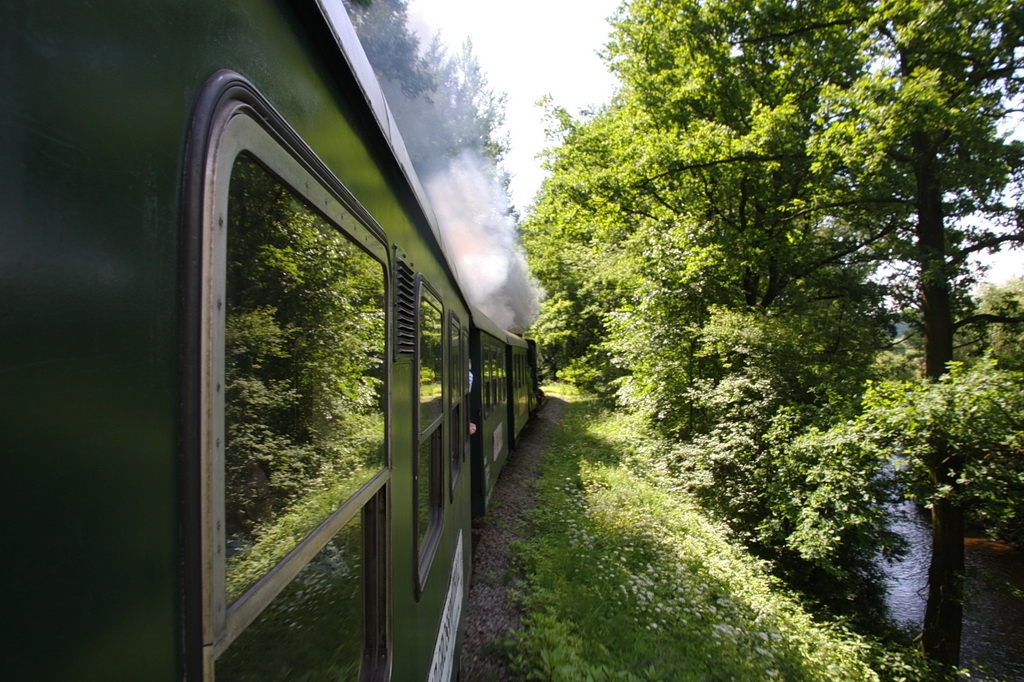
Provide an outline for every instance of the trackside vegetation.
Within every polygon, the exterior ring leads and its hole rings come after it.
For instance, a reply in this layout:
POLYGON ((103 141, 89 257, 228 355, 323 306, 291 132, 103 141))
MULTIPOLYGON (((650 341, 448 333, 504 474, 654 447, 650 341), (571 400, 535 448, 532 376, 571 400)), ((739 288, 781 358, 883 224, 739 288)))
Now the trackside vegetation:
POLYGON ((1024 16, 1014 0, 625 0, 614 18, 603 56, 620 86, 606 106, 575 115, 549 100, 549 176, 520 228, 532 271, 548 295, 530 334, 544 351, 546 376, 573 383, 645 418, 643 432, 663 437, 674 478, 814 609, 855 619, 860 632, 881 620, 870 584, 876 556, 898 556, 899 543, 882 524, 886 504, 909 494, 925 504, 931 519, 929 583, 919 646, 932 659, 953 668, 961 663, 965 529, 980 520, 992 537, 1016 543, 1018 504, 987 505, 1012 499, 1019 489, 1021 413, 1001 398, 1021 381, 1002 372, 1015 370, 1023 319, 1019 283, 979 292, 975 256, 1024 246, 1024 143, 1017 134, 1024 83, 1024 16), (949 399, 990 416, 966 420, 967 431, 950 432, 939 417, 949 399), (896 476, 903 488, 889 486, 891 461, 913 450, 913 461, 896 476), (998 364, 968 373, 989 354, 998 364), (928 413, 917 413, 919 399, 928 399, 928 413))
POLYGON ((748 552, 687 493, 674 486, 644 447, 637 420, 623 412, 610 413, 590 396, 560 385, 550 391, 568 400, 562 427, 552 437, 537 483, 537 503, 529 517, 528 540, 517 546, 515 554, 525 577, 519 595, 524 612, 524 629, 506 644, 513 666, 524 679, 553 681, 612 680, 913 680, 938 679, 925 659, 909 645, 882 643, 855 633, 840 621, 814 618, 762 562, 748 552))

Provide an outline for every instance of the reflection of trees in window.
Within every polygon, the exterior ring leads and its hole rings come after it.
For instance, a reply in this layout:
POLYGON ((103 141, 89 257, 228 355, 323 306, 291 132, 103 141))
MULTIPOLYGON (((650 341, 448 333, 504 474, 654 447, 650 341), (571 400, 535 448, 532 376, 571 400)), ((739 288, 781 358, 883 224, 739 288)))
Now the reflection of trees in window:
POLYGON ((482 347, 482 366, 481 370, 482 396, 484 415, 489 416, 493 408, 493 399, 491 395, 492 384, 491 379, 491 358, 490 347, 485 343, 482 347))
POLYGON ((420 582, 424 581, 441 528, 443 509, 443 425, 442 360, 443 350, 442 339, 443 329, 441 304, 425 287, 421 287, 421 299, 419 309, 419 439, 415 467, 416 487, 416 531, 420 568, 420 582))
POLYGON ((426 430, 442 413, 443 405, 441 400, 442 388, 442 316, 439 302, 427 291, 423 290, 420 308, 419 372, 420 376, 420 431, 426 430))
POLYGON ((385 465, 382 394, 385 333, 383 268, 253 161, 241 156, 232 171, 229 206, 225 372, 226 401, 225 518, 228 547, 227 598, 232 602, 385 465))
POLYGON ((449 323, 449 353, 450 417, 451 429, 450 460, 451 492, 453 499, 460 473, 468 427, 464 419, 463 400, 467 390, 468 370, 465 364, 462 330, 459 320, 454 314, 450 314, 449 323))
POLYGON ((363 650, 362 631, 362 605, 360 585, 362 550, 360 516, 356 515, 319 553, 241 635, 217 662, 217 681, 257 682, 296 679, 296 671, 317 671, 316 675, 306 679, 354 680, 358 677, 363 650))
POLYGON ((504 388, 502 379, 504 374, 501 356, 502 350, 496 346, 485 344, 483 348, 484 360, 484 389, 485 415, 490 415, 496 407, 504 401, 504 388))
POLYGON ((517 406, 517 413, 522 414, 528 410, 528 378, 526 362, 526 355, 518 353, 513 356, 513 381, 515 386, 517 406))

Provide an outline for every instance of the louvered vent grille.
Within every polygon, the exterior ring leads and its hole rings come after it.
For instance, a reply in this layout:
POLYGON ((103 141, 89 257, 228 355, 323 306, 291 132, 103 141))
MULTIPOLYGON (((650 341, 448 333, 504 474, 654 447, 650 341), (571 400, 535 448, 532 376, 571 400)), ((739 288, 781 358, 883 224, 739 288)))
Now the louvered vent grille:
POLYGON ((412 269, 402 259, 396 259, 395 276, 395 308, 394 312, 395 330, 395 351, 396 359, 403 355, 411 355, 415 353, 416 343, 415 286, 415 277, 412 269))

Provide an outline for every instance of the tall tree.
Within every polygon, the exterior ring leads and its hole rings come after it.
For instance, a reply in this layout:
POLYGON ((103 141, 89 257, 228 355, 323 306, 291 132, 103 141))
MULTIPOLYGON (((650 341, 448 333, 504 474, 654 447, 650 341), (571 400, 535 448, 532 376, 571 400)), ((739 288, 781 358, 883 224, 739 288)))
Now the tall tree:
MULTIPOLYGON (((618 20, 607 58, 623 84, 611 106, 577 123, 555 107, 551 114, 563 144, 550 155, 552 175, 524 228, 527 247, 549 294, 541 331, 572 352, 589 343, 585 366, 611 367, 618 399, 648 415, 653 429, 679 440, 668 468, 680 473, 680 484, 702 496, 750 545, 789 578, 809 574, 807 562, 787 545, 795 529, 789 513, 792 498, 820 500, 823 520, 829 507, 844 504, 828 481, 850 471, 851 464, 835 458, 821 465, 835 475, 802 476, 811 466, 785 466, 780 434, 796 432, 811 420, 834 417, 836 406, 857 396, 885 330, 880 291, 866 278, 893 225, 850 211, 847 199, 828 204, 807 143, 822 129, 817 116, 825 86, 852 82, 863 66, 852 30, 860 16, 845 2, 798 3, 745 0, 633 0, 618 20), (779 491, 780 471, 800 490, 779 491)), ((835 553, 812 560, 824 567, 801 587, 818 590, 828 577, 852 574, 823 566, 847 559, 835 553)), ((859 535, 869 556, 880 536, 859 535)), ((580 378, 583 369, 570 363, 565 378, 580 378)), ((838 528, 857 514, 833 514, 838 528)), ((830 581, 829 597, 850 581, 830 581)))
MULTIPOLYGON (((1004 135, 1021 102, 1024 8, 1011 0, 632 0, 618 19, 607 59, 624 84, 612 106, 580 124, 555 115, 565 136, 549 162, 554 172, 526 228, 528 244, 565 292, 557 307, 571 343, 593 338, 593 348, 610 348, 599 339, 611 334, 614 360, 626 369, 621 396, 647 402, 652 414, 673 417, 672 407, 710 395, 721 403, 740 398, 754 405, 800 374, 780 345, 786 337, 829 350, 836 339, 866 340, 856 354, 833 360, 833 371, 796 380, 798 387, 828 381, 862 362, 874 338, 848 323, 871 312, 864 304, 864 266, 882 262, 892 274, 887 292, 922 326, 928 377, 941 378, 953 356, 953 332, 982 318, 968 313, 969 258, 980 252, 1024 242, 1022 144, 1004 135), (572 238, 572 251, 561 255, 549 246, 551 233, 572 238), (744 370, 764 361, 778 362, 775 372, 744 370), (780 312, 803 316, 803 322, 786 325, 780 312), (606 286, 587 287, 595 272, 606 286), (591 320, 607 325, 594 334, 591 320)), ((936 660, 957 664, 960 636, 963 511, 954 495, 936 501, 933 510, 935 541, 923 647, 936 660)), ((963 463, 938 432, 930 446, 929 470, 937 486, 957 486, 963 463)), ((682 434, 693 410, 674 415, 682 434)), ((732 412, 748 422, 751 412, 732 412)))
MULTIPOLYGON (((864 70, 852 83, 831 85, 821 114, 826 126, 812 147, 819 165, 837 181, 826 188, 843 192, 867 212, 898 224, 893 242, 895 259, 911 264, 913 294, 924 336, 926 373, 933 381, 944 375, 953 356, 953 338, 966 297, 970 277, 965 267, 971 254, 1024 241, 1024 216, 1020 203, 1024 146, 1007 138, 1002 127, 1017 113, 1024 79, 1024 8, 1011 0, 883 0, 856 3, 864 20, 858 28, 864 70), (892 210, 894 198, 903 206, 892 210)), ((923 649, 935 659, 954 665, 958 662, 962 613, 963 511, 955 496, 937 500, 932 508, 933 552, 929 576, 929 595, 922 640, 923 649)), ((935 485, 957 488, 964 464, 939 433, 932 441, 928 469, 935 485)))
MULTIPOLYGON (((553 174, 525 229, 536 253, 555 231, 572 236, 573 253, 554 256, 557 283, 547 285, 549 296, 568 280, 562 262, 583 261, 579 282, 566 289, 574 294, 593 292, 611 318, 597 317, 608 327, 593 335, 593 316, 567 316, 572 341, 612 337, 616 361, 631 369, 619 395, 667 418, 659 421, 681 435, 703 427, 683 395, 698 400, 701 392, 678 390, 690 382, 721 379, 707 350, 695 345, 712 306, 750 310, 749 320, 771 325, 767 315, 817 306, 822 324, 803 349, 822 348, 824 364, 849 365, 850 355, 830 353, 835 347, 861 354, 873 349, 878 337, 846 326, 871 308, 873 297, 862 284, 867 271, 858 268, 893 225, 842 212, 842 206, 826 205, 817 190, 819 179, 806 146, 820 127, 816 117, 824 87, 853 80, 862 68, 849 28, 859 16, 842 0, 810 4, 754 0, 633 0, 619 19, 606 57, 623 85, 613 105, 581 124, 572 123, 562 111, 552 111, 565 140, 550 158, 553 174), (597 272, 602 281, 620 283, 595 290, 585 284, 597 272)), ((718 356, 719 365, 740 359, 718 356)), ((581 312, 589 305, 566 303, 581 312)))

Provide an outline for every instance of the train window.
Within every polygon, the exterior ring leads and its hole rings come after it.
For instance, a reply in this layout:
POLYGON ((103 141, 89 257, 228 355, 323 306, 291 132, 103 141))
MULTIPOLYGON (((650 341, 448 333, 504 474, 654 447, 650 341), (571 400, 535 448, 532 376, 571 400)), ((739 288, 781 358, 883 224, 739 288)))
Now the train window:
POLYGON ((419 348, 419 376, 420 430, 425 433, 443 413, 442 392, 442 316, 440 302, 426 288, 422 288, 420 301, 419 348))
POLYGON ((493 346, 488 346, 488 358, 489 366, 488 373, 489 395, 489 412, 493 412, 499 402, 499 390, 497 368, 497 349, 493 346))
POLYGON ((492 394, 493 384, 492 369, 491 350, 491 346, 484 343, 482 346, 482 358, 483 362, 482 375, 482 396, 483 408, 485 417, 490 415, 494 403, 492 394))
POLYGON ((217 157, 231 163, 214 163, 207 236, 205 339, 207 412, 204 478, 206 557, 204 645, 218 680, 276 680, 302 669, 312 676, 345 678, 371 674, 388 650, 386 518, 390 476, 386 444, 386 247, 347 206, 355 203, 337 188, 328 189, 248 115, 237 115, 225 125, 217 157))
POLYGON ((507 404, 509 396, 508 393, 509 384, 508 369, 508 363, 504 352, 500 355, 501 387, 502 403, 507 404))
POLYGON ((444 501, 443 396, 443 321, 441 302, 427 287, 426 283, 421 281, 419 291, 419 335, 418 360, 419 422, 418 431, 420 435, 413 475, 415 480, 415 520, 418 563, 417 595, 422 589, 439 541, 443 522, 444 501))
POLYGON ((487 346, 487 361, 488 365, 487 370, 488 402, 488 413, 490 414, 494 409, 497 403, 496 381, 494 355, 494 348, 491 346, 487 346))
POLYGON ((515 394, 515 399, 517 403, 517 413, 522 414, 527 412, 529 408, 528 404, 529 400, 528 392, 526 364, 526 355, 517 352, 514 356, 515 394))
POLYGON ((227 260, 225 343, 225 519, 227 550, 226 587, 228 602, 236 600, 342 503, 384 468, 384 417, 380 402, 384 348, 383 273, 381 265, 323 220, 251 159, 239 157, 231 179, 227 260))
POLYGON ((358 587, 362 566, 361 518, 357 516, 348 522, 300 572, 243 633, 217 662, 217 680, 286 680, 296 670, 317 669, 320 658, 328 651, 333 659, 330 671, 332 679, 355 680, 358 676, 362 654, 361 639, 361 601, 358 587))
POLYGON ((496 369, 498 384, 499 403, 503 406, 507 406, 507 385, 504 353, 500 349, 496 356, 496 369))
POLYGON ((500 349, 496 357, 499 381, 499 388, 500 402, 503 406, 507 406, 508 392, 508 388, 506 368, 506 362, 504 349, 500 349))
POLYGON ((464 397, 468 389, 468 368, 465 362, 465 351, 461 325, 457 316, 451 312, 449 320, 450 405, 450 420, 452 432, 450 447, 450 493, 453 500, 461 471, 461 465, 465 450, 468 425, 464 417, 464 397))
POLYGON ((497 347, 493 349, 493 370, 494 382, 495 404, 496 407, 503 403, 503 383, 501 380, 501 350, 497 347))

